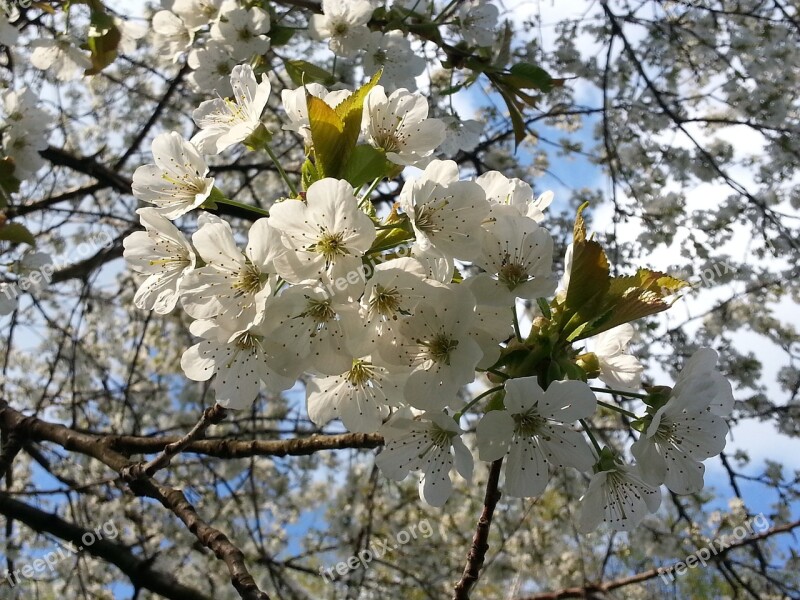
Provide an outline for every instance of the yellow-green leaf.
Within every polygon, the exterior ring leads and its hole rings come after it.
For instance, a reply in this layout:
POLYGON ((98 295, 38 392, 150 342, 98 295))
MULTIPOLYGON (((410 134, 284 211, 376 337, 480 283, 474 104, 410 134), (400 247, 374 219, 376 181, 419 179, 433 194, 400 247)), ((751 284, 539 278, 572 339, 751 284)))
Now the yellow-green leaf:
POLYGON ((343 166, 341 162, 344 150, 343 145, 343 136, 344 124, 338 114, 324 101, 306 92, 306 99, 313 147, 314 161, 319 178, 330 177, 336 177, 343 166))
POLYGON ((343 168, 347 163, 360 135, 364 102, 368 94, 378 82, 383 70, 378 70, 367 83, 356 90, 335 107, 335 111, 343 123, 343 139, 341 143, 341 147, 344 153, 341 158, 343 168))
POLYGON ((609 287, 610 283, 609 263, 602 247, 599 243, 586 237, 586 228, 582 213, 588 204, 584 204, 579 208, 574 227, 572 263, 570 271, 570 278, 565 300, 565 306, 571 311, 589 318, 597 316, 595 311, 609 287))

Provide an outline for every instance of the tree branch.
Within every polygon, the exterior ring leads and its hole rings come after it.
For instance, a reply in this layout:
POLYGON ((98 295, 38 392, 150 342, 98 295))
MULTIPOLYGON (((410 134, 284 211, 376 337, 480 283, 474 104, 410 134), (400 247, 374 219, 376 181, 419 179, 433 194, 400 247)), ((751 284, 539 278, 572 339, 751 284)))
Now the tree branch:
POLYGON ((468 600, 473 586, 477 583, 484 560, 489 547, 488 538, 495 508, 501 496, 498 486, 503 459, 501 458, 493 462, 490 469, 484 500, 484 506, 467 558, 467 563, 461 578, 455 586, 453 600, 468 600))

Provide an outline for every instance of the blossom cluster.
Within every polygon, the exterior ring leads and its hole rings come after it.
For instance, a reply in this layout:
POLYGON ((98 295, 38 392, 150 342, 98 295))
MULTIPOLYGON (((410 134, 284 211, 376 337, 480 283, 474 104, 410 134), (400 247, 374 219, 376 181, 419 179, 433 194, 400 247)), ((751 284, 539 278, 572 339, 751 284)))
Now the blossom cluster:
MULTIPOLYGON (((535 197, 529 184, 494 171, 463 181, 455 162, 432 158, 447 134, 443 122, 429 118, 426 98, 402 88, 388 94, 380 85, 351 92, 311 86, 283 93, 284 128, 301 135, 310 156, 301 193, 287 177, 290 196, 276 200, 265 215, 251 223, 243 249, 230 222, 206 210, 230 202, 216 186, 205 159, 241 142, 254 150, 267 149, 272 134, 262 116, 271 91, 268 79, 258 81, 250 65, 233 68, 230 98, 205 101, 192 115, 200 131, 189 141, 173 131, 156 136, 152 147, 154 164, 141 166, 133 176, 134 195, 152 206, 138 210, 144 230, 125 238, 125 258, 145 279, 134 298, 138 307, 165 314, 179 306, 193 320, 189 330, 199 341, 184 352, 180 365, 189 380, 213 380, 217 403, 232 409, 247 409, 263 389, 276 394, 304 381, 309 417, 320 426, 336 418, 351 432, 381 432, 386 443, 376 462, 386 476, 398 480, 418 471, 421 497, 432 506, 443 506, 452 492, 451 470, 470 480, 475 458, 465 442, 467 424, 475 425, 475 445, 480 461, 505 460, 505 491, 509 496, 528 497, 542 494, 554 469, 569 468, 592 476, 582 503, 580 530, 590 531, 603 521, 618 529, 629 529, 659 507, 661 483, 676 493, 694 493, 703 487, 703 460, 723 450, 733 398, 729 384, 716 369, 716 353, 703 348, 688 361, 675 387, 640 394, 642 366, 625 350, 635 331, 627 322, 598 332, 579 356, 576 344, 557 343, 545 357, 522 336, 516 308, 518 300, 559 310, 576 288, 574 272, 559 284, 553 273, 553 239, 542 224, 552 193, 535 197), (422 172, 407 179, 390 214, 379 217, 370 197, 383 175, 367 186, 318 173, 329 168, 315 133, 315 115, 352 106, 365 90, 359 138, 397 169, 414 165, 422 172), (617 392, 643 398, 647 413, 636 419, 635 467, 598 443, 587 421, 601 408, 624 409, 598 401, 587 381, 595 376, 617 392), (194 212, 197 226, 190 241, 172 221, 194 212), (467 403, 463 391, 472 383, 491 387, 467 403)), ((558 320, 543 313, 531 329, 541 333, 558 320)))

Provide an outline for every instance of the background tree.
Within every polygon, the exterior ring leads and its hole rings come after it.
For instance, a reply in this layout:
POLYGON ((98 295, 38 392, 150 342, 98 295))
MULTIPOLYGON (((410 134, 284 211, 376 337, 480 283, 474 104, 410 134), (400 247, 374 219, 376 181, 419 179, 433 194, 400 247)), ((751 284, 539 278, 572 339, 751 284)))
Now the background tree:
MULTIPOLYGON (((798 340, 792 317, 797 311, 798 187, 798 9, 780 1, 530 3, 346 2, 177 0, 149 7, 90 1, 9 3, 0 23, 3 62, 2 161, 0 168, 0 309, 4 343, 0 349, 0 465, 5 567, 12 574, 51 554, 52 565, 2 582, 4 597, 133 598, 416 598, 719 597, 790 598, 799 595, 793 531, 797 526, 798 340), (122 262, 123 240, 141 228, 132 187, 136 168, 152 163, 151 144, 158 134, 174 131, 188 139, 198 131, 191 114, 204 101, 231 95, 230 72, 241 63, 267 75, 272 89, 263 115, 273 157, 238 144, 207 161, 221 195, 211 210, 234 224, 238 241, 273 201, 303 186, 305 153, 314 133, 287 115, 294 103, 281 94, 315 82, 334 90, 359 88, 381 67, 384 90, 418 86, 448 134, 433 156, 457 161, 463 180, 494 170, 529 183, 537 194, 553 188, 556 200, 541 216, 555 243, 556 272, 561 274, 579 205, 617 276, 647 265, 690 282, 673 309, 637 322, 631 351, 645 366, 645 384, 671 383, 699 346, 714 347, 736 398, 727 451, 707 461, 706 489, 688 496, 665 492, 662 508, 631 533, 577 533, 577 511, 588 477, 573 471, 557 471, 543 494, 525 500, 498 494, 499 463, 477 464, 471 483, 454 477, 454 490, 443 510, 424 505, 411 478, 397 484, 382 475, 373 458, 385 439, 374 433, 350 433, 338 420, 322 426, 310 420, 302 384, 282 393, 263 393, 245 410, 227 411, 214 404, 214 383, 189 381, 181 368, 182 353, 195 342, 185 312, 138 310, 134 298, 143 279, 122 262), (663 576, 658 570, 718 544, 727 534, 731 544, 682 576, 663 576), (336 564, 372 551, 370 563, 336 573, 336 564)), ((590 419, 600 444, 623 449, 634 439, 627 416, 605 409, 590 419)), ((410 168, 380 182, 372 197, 383 215, 418 174, 410 168)), ((475 453, 477 418, 465 417, 466 442, 475 453)), ((524 327, 541 314, 542 306, 519 305, 524 327)), ((636 413, 637 399, 613 398, 636 413)))

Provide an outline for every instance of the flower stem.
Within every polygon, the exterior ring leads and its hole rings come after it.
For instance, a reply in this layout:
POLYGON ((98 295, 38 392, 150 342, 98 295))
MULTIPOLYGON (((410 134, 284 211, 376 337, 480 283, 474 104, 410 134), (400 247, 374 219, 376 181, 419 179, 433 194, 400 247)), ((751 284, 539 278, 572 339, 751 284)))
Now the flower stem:
POLYGON ((579 420, 584 430, 590 439, 597 453, 598 457, 601 457, 602 450, 598 442, 585 419, 581 419, 579 420))
POLYGON ((358 207, 361 208, 366 200, 368 200, 372 194, 378 186, 382 180, 382 177, 377 177, 372 183, 368 190, 363 194, 358 203, 358 207))
POLYGON ((460 411, 453 417, 456 421, 460 420, 461 416, 475 405, 479 401, 487 396, 504 389, 504 386, 500 385, 487 390, 474 398, 460 411))
POLYGON ((523 339, 521 333, 516 306, 512 306, 513 324, 516 337, 518 342, 523 342, 523 339))
POLYGON ((635 419, 638 419, 638 416, 634 413, 618 406, 613 405, 599 400, 597 400, 597 404, 603 407, 620 413, 635 419))
POLYGON ((226 198, 215 198, 214 201, 218 204, 223 204, 235 207, 251 212, 255 213, 261 216, 268 217, 269 215, 269 211, 265 209, 256 206, 243 203, 233 200, 226 198))
POLYGON ((636 398, 645 399, 648 397, 646 394, 642 394, 631 392, 612 389, 608 388, 590 387, 592 391, 603 393, 614 394, 636 398))
POLYGON ((270 157, 275 165, 281 177, 286 184, 294 198, 298 197, 298 193, 296 188, 282 167, 277 157, 269 145, 265 145, 265 149, 267 153, 270 157))

